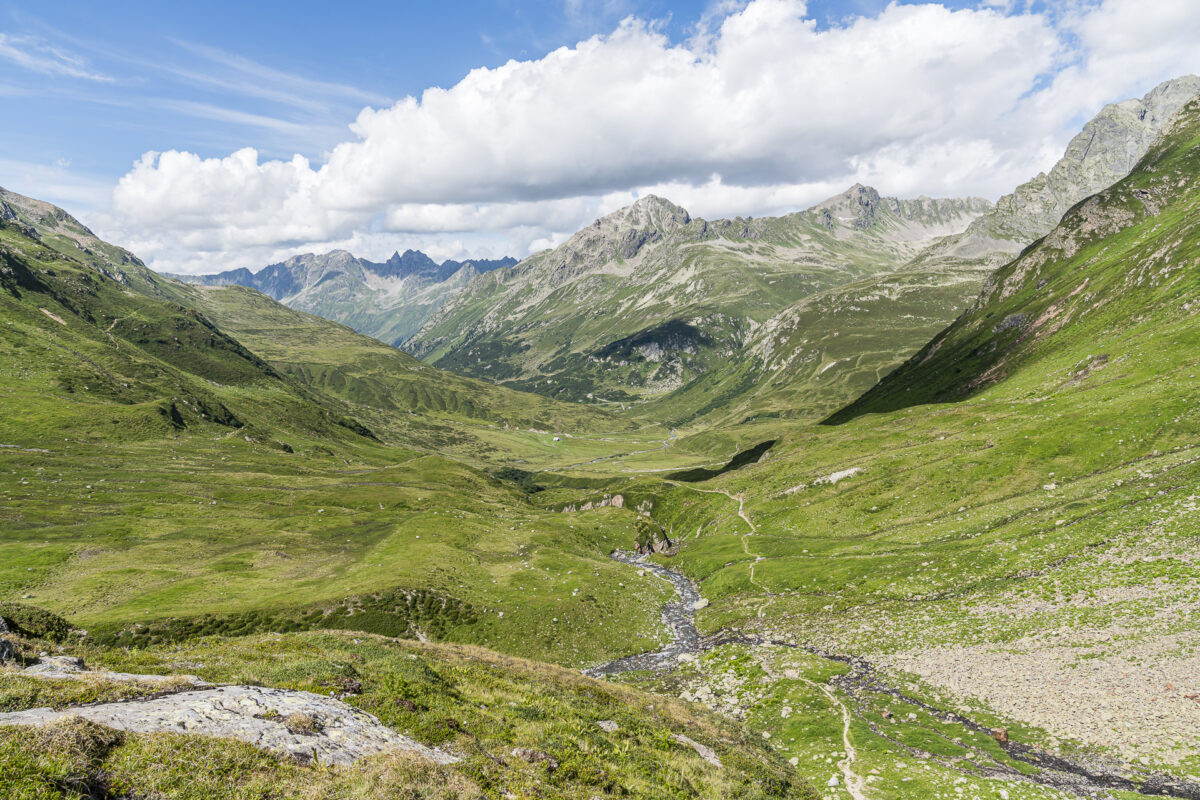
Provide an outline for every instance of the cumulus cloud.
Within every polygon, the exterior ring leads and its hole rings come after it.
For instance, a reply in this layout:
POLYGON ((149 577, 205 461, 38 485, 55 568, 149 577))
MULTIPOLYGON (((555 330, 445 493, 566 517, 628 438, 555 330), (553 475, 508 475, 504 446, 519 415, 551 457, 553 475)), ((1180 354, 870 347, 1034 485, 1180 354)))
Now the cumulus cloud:
POLYGON ((369 251, 396 238, 483 248, 544 246, 648 190, 664 194, 703 216, 776 213, 806 206, 858 180, 896 194, 998 195, 1052 162, 1079 123, 1106 102, 1144 92, 1160 79, 1200 68, 1193 42, 1200 40, 1200 9, 1190 0, 1161 0, 1151 6, 1130 0, 1085 3, 1053 18, 1006 4, 957 11, 938 5, 899 5, 828 28, 818 28, 801 0, 757 0, 719 5, 686 42, 673 42, 653 23, 629 17, 610 33, 531 59, 473 71, 451 89, 433 88, 384 108, 366 107, 350 127, 351 137, 331 150, 318 166, 301 157, 263 161, 251 147, 213 160, 182 152, 146 153, 113 192, 113 229, 138 233, 144 254, 169 267, 186 271, 256 265, 247 258, 355 240, 369 251))

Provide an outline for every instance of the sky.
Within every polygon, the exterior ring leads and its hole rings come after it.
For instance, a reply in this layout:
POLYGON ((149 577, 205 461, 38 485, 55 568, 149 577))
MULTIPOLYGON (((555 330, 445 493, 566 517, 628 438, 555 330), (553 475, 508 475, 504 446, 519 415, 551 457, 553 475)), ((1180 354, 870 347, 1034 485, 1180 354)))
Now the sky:
POLYGON ((58 204, 163 272, 202 273, 271 264, 297 253, 344 249, 380 261, 395 250, 423 249, 436 259, 525 255, 556 244, 596 218, 653 192, 703 217, 759 216, 799 211, 860 181, 896 196, 1000 196, 1055 162, 1074 133, 1106 103, 1143 95, 1161 81, 1200 70, 1200 4, 1193 0, 958 0, 929 3, 868 0, 469 0, 450 2, 136 2, 0 3, 0 186, 58 204))

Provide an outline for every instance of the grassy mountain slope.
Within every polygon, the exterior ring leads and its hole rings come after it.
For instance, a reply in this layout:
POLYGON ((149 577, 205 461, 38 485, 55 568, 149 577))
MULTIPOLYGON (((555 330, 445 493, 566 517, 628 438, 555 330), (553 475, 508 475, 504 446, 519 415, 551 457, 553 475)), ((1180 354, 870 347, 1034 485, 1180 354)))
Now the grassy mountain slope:
MULTIPOLYGON (((653 621, 628 612, 660 596, 661 587, 615 592, 624 570, 605 557, 613 546, 632 546, 639 534, 633 520, 600 514, 590 525, 530 508, 525 490, 451 460, 379 441, 411 432, 433 437, 440 429, 428 421, 411 423, 407 412, 375 408, 378 435, 347 414, 368 407, 349 389, 353 404, 318 389, 312 373, 339 368, 355 380, 377 350, 375 380, 403 399, 403 377, 387 378, 394 370, 409 369, 444 429, 489 398, 501 397, 516 414, 556 404, 450 377, 458 390, 441 385, 435 370, 339 326, 289 310, 247 290, 203 290, 254 301, 222 312, 260 307, 259 345, 270 345, 269 327, 309 325, 312 335, 293 346, 345 352, 346 362, 314 360, 290 378, 191 308, 135 290, 179 297, 180 287, 131 261, 117 274, 95 246, 86 263, 46 245, 43 234, 12 221, 0 224, 0 397, 7 412, 0 417, 4 530, 0 583, 6 596, 32 595, 94 626, 142 641, 206 631, 305 625, 314 613, 349 617, 367 608, 396 633, 423 630, 468 641, 512 643, 518 652, 585 663, 621 651, 637 638, 660 636, 653 621), (563 583, 581 591, 569 601, 540 589, 543 570, 592 576, 563 583), (547 621, 549 607, 572 610, 562 627, 547 621), (464 409, 447 407, 454 397, 463 397, 464 409)), ((572 419, 596 421, 597 411, 566 409, 572 419)), ((525 438, 493 439, 527 452, 525 438)), ((546 445, 570 453, 573 443, 546 445)), ((594 451, 582 442, 577 459, 594 451)))
MULTIPOLYGON (((4 211, 15 252, 69 266, 46 278, 42 262, 20 268, 48 285, 74 281, 89 288, 54 288, 56 303, 79 293, 98 314, 85 317, 87 335, 105 342, 100 352, 109 357, 107 345, 136 324, 137 336, 125 336, 138 358, 156 355, 174 367, 190 368, 202 382, 190 392, 211 398, 222 393, 224 384, 261 377, 298 404, 294 411, 269 410, 260 420, 284 421, 305 416, 314 404, 341 420, 370 418, 375 434, 391 442, 486 461, 531 457, 571 460, 570 449, 581 459, 640 445, 606 440, 600 434, 630 432, 633 426, 597 411, 510 390, 436 370, 393 348, 337 324, 286 307, 248 289, 193 286, 152 272, 130 253, 103 242, 60 208, 4 191, 4 211), (554 432, 579 438, 573 447, 551 447, 554 432), (251 360, 251 375, 236 380, 231 372, 246 368, 233 363, 238 357, 251 360), (100 319, 114 321, 110 330, 94 330, 100 319), (155 318, 150 325, 135 323, 140 314, 155 318), (186 338, 179 332, 189 325, 194 329, 186 338), (175 320, 172 315, 187 317, 191 322, 175 320)), ((248 406, 243 415, 254 416, 256 399, 249 395, 228 401, 248 406)), ((665 434, 648 425, 634 442, 665 434)), ((163 389, 156 394, 172 397, 175 391, 163 389)), ((89 386, 98 391, 102 380, 89 386)))
POLYGON ((1128 351, 1128 345, 1146 335, 1165 335, 1186 319, 1194 286, 1185 269, 1197 253, 1197 165, 1194 134, 1196 105, 1188 105, 1129 177, 1074 207, 1055 230, 990 277, 974 305, 902 367, 830 421, 844 420, 854 415, 924 403, 961 399, 1000 381, 1016 369, 1030 375, 1032 361, 1062 368, 1061 358, 1075 357, 1082 346, 1089 351, 1078 364, 1080 379, 1115 362, 1118 356, 1108 350, 1128 351))
POLYGON ((272 364, 279 372, 318 391, 347 402, 358 417, 369 422, 382 438, 481 461, 513 459, 514 454, 536 455, 547 432, 567 432, 574 437, 633 431, 633 425, 592 408, 568 404, 466 378, 431 367, 403 352, 331 321, 286 307, 253 290, 237 286, 221 288, 176 285, 169 288, 185 305, 197 308, 272 364))
POLYGON ((1109 105, 1084 126, 1052 169, 1024 183, 975 220, 964 231, 937 240, 900 269, 871 276, 811 295, 778 313, 754 331, 736 368, 704 377, 645 409, 649 414, 683 423, 718 425, 775 416, 815 419, 832 412, 866 391, 933 338, 976 298, 988 276, 1030 243, 1048 233, 1073 205, 1124 177, 1135 166, 1176 111, 1200 91, 1200 78, 1188 76, 1163 83, 1143 97, 1109 105))
MULTIPOLYGON (((102 795, 240 800, 247 798, 426 798, 430 800, 467 800, 508 795, 535 798, 588 798, 605 795, 656 800, 663 797, 808 799, 819 796, 760 738, 752 738, 734 722, 670 699, 599 682, 561 668, 502 655, 479 648, 403 642, 370 635, 292 634, 203 641, 133 652, 82 648, 89 664, 137 674, 171 674, 183 661, 210 682, 257 684, 325 694, 353 686, 348 702, 425 743, 460 755, 461 763, 438 767, 401 754, 371 756, 355 766, 315 768, 280 759, 244 743, 187 734, 121 734, 93 725, 68 723, 42 732, 0 727, 0 789, 13 798, 77 798, 102 795), (720 766, 705 760, 686 740, 709 748, 720 766), (611 733, 596 725, 601 720, 617 723, 611 733)), ((21 708, 33 698, 55 704, 86 699, 136 698, 163 688, 102 681, 49 681, 15 676, 0 684, 0 709, 21 708)), ((55 647, 54 643, 30 641, 28 647, 55 647)))
POLYGON ((349 440, 371 434, 345 415, 345 405, 309 394, 192 309, 148 296, 129 287, 156 291, 154 274, 132 261, 119 270, 111 266, 110 254, 85 253, 86 262, 63 252, 22 222, 0 222, 0 301, 4 308, 3 342, 7 379, 4 387, 12 413, 4 421, 26 435, 70 433, 83 437, 130 439, 170 435, 193 426, 256 438, 282 432, 301 441, 314 439, 349 440))
MULTIPOLYGON (((1195 488, 1200 472, 1196 445, 1200 228, 1200 102, 1192 102, 1128 177, 1073 209, 1058 228, 1001 272, 979 303, 930 347, 831 425, 792 430, 757 463, 695 485, 643 477, 626 489, 683 547, 667 562, 693 576, 710 605, 697 615, 702 629, 755 631, 770 639, 863 658, 877 670, 859 679, 851 662, 839 698, 855 713, 850 727, 860 774, 876 770, 882 797, 930 796, 958 789, 990 797, 1002 755, 987 729, 1003 726, 1012 742, 1087 763, 1117 762, 1114 774, 1133 776, 1128 796, 1157 795, 1155 771, 1195 781, 1200 769, 1195 705, 1198 637, 1191 610, 1200 597, 1192 563, 1200 526, 1195 488), (901 699, 901 694, 964 715, 981 729, 901 699), (911 770, 915 751, 927 752, 929 769, 911 770)), ((821 752, 810 738, 790 732, 786 708, 799 708, 828 664, 808 654, 735 645, 711 654, 672 680, 648 679, 645 684, 740 710, 775 737, 797 737, 783 749, 805 762, 821 752)), ((1013 777, 1012 797, 1061 796, 1013 777)), ((1048 769, 1045 758, 1028 775, 1048 769)))
POLYGON ((659 198, 648 197, 595 223, 557 249, 530 258, 515 267, 482 275, 448 301, 405 348, 428 362, 464 374, 565 399, 626 404, 664 395, 701 375, 730 366, 756 325, 797 299, 856 278, 897 268, 939 235, 959 230, 988 206, 983 200, 893 200, 861 185, 810 210, 778 218, 706 222, 659 198))

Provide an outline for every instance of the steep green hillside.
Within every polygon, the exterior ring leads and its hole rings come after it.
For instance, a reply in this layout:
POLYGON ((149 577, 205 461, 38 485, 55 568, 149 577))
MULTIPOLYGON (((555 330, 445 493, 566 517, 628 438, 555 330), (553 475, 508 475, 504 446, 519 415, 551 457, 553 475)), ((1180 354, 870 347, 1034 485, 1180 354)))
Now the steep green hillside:
POLYGON ((1195 286, 1186 268, 1196 259, 1199 199, 1197 194, 1196 103, 1187 106, 1129 177, 1074 207, 1055 230, 993 275, 972 307, 903 366, 830 421, 841 421, 859 414, 962 398, 1002 381, 1009 373, 1022 372, 1022 384, 1006 391, 1029 391, 1031 376, 1073 367, 1072 382, 1129 360, 1138 342, 1153 336, 1170 337, 1171 331, 1186 327, 1195 286))
POLYGON ((563 399, 624 405, 666 395, 700 376, 730 367, 756 326, 797 299, 863 276, 894 270, 940 235, 956 232, 989 206, 984 200, 896 200, 859 186, 808 211, 777 218, 706 222, 657 197, 647 197, 581 231, 559 248, 530 258, 515 267, 482 275, 446 303, 405 348, 428 362, 453 371, 563 399))
POLYGON ((68 218, 61 229, 67 233, 44 236, 20 221, 0 221, 0 302, 4 323, 0 330, 0 356, 5 366, 4 391, 9 412, 0 424, 25 439, 67 435, 103 440, 131 440, 167 436, 192 428, 265 440, 280 433, 299 442, 315 439, 342 441, 370 438, 371 432, 347 416, 344 404, 308 393, 193 310, 143 294, 157 291, 157 277, 133 260, 118 268, 111 263, 118 250, 96 251, 79 242, 68 218), (62 252, 78 247, 86 261, 62 252))

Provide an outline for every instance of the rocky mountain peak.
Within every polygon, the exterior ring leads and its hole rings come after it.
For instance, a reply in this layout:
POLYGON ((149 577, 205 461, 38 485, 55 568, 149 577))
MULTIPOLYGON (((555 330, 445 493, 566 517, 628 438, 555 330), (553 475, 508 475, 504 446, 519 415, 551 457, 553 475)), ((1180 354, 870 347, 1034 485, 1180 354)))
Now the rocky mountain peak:
POLYGON ((408 249, 402 254, 396 252, 375 270, 378 274, 399 277, 405 277, 411 275, 426 275, 436 273, 440 266, 423 252, 408 249))
POLYGON ((657 195, 646 195, 631 205, 612 213, 598 221, 598 225, 605 227, 607 222, 611 227, 641 230, 654 229, 666 233, 688 224, 692 219, 686 210, 657 195))
POLYGON ((1041 173, 998 201, 994 210, 978 219, 961 235, 941 248, 938 255, 974 258, 998 253, 1012 255, 1054 228, 1067 210, 1083 199, 1113 184, 1132 170, 1174 115, 1190 100, 1200 94, 1200 77, 1189 75, 1164 82, 1139 99, 1131 99, 1105 106, 1070 142, 1062 158, 1046 173, 1041 173))
POLYGON ((838 223, 864 229, 874 220, 882 200, 878 191, 871 187, 856 183, 847 190, 816 205, 811 209, 823 218, 826 228, 838 223))

